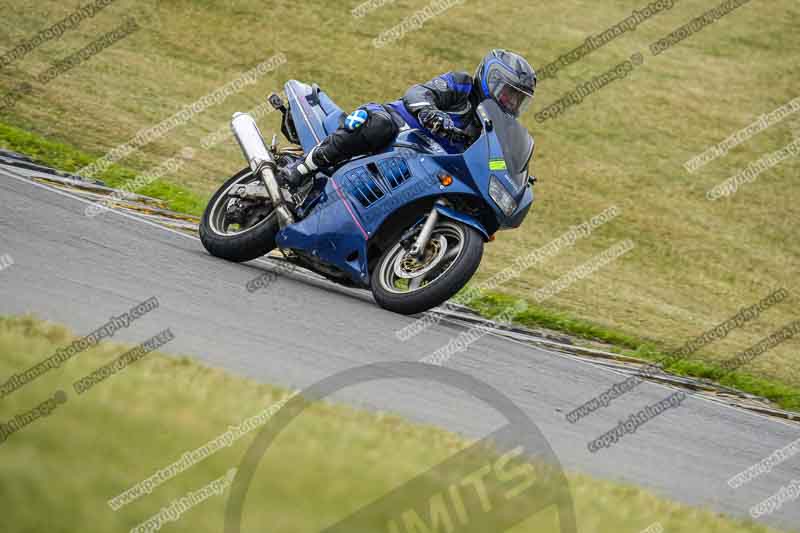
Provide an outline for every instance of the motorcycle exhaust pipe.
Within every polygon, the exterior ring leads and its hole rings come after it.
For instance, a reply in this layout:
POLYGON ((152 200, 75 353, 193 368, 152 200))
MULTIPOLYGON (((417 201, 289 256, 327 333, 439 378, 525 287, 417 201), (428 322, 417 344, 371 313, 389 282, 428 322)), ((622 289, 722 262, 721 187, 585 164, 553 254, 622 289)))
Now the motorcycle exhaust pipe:
POLYGON ((266 145, 254 119, 248 113, 235 113, 232 118, 231 128, 251 169, 261 178, 276 210, 280 227, 282 228, 295 222, 294 218, 281 193, 275 174, 277 168, 273 157, 266 145))

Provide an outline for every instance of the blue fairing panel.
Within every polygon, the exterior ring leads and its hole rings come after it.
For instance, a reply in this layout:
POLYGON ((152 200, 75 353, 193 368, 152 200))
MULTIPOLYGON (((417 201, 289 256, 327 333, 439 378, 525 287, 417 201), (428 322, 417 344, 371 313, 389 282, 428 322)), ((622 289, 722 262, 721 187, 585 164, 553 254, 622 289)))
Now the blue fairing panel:
MULTIPOLYGON (((441 170, 457 173, 465 181, 457 181, 447 189, 448 193, 476 196, 475 185, 469 179, 469 173, 460 157, 447 155, 437 156, 421 153, 412 154, 407 150, 390 149, 383 153, 357 159, 345 164, 328 180, 323 192, 323 198, 308 217, 282 230, 278 236, 278 246, 308 251, 316 257, 347 272, 355 282, 368 283, 367 247, 371 237, 375 235, 389 216, 402 206, 421 201, 431 202, 441 194, 444 188, 436 177, 441 170)), ((445 215, 475 227, 487 239, 486 229, 471 218, 463 218, 448 209, 445 215)))
POLYGON ((483 237, 485 241, 489 241, 489 234, 482 224, 475 218, 471 216, 454 210, 449 208, 437 205, 436 209, 441 215, 451 219, 465 224, 471 227, 480 233, 483 237))
POLYGON ((326 93, 311 86, 291 79, 285 86, 285 90, 291 111, 293 120, 303 149, 307 152, 322 140, 338 128, 343 112, 329 97, 326 93))
POLYGON ((281 230, 276 238, 280 247, 302 250, 329 264, 334 265, 347 273, 355 283, 368 284, 366 249, 369 235, 356 211, 355 204, 349 194, 343 190, 338 177, 327 180, 320 202, 309 216, 281 230))

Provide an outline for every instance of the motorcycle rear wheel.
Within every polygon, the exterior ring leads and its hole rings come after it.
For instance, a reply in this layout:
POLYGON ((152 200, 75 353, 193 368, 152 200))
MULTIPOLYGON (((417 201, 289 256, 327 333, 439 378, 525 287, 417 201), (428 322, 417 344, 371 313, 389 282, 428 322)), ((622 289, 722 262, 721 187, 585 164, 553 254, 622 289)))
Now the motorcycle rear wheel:
POLYGON ((236 187, 258 179, 248 167, 229 179, 211 198, 202 217, 199 229, 199 233, 202 244, 211 255, 235 262, 243 262, 253 260, 265 255, 277 247, 275 238, 279 230, 279 226, 276 213, 269 204, 250 208, 252 213, 248 215, 248 221, 231 222, 227 203, 234 198, 229 195, 236 187))
POLYGON ((483 252, 484 242, 482 236, 472 228, 457 221, 443 220, 434 228, 426 250, 421 259, 412 258, 399 242, 385 251, 372 273, 370 284, 375 301, 385 309, 405 315, 420 313, 437 306, 446 301, 464 287, 479 267, 483 252))

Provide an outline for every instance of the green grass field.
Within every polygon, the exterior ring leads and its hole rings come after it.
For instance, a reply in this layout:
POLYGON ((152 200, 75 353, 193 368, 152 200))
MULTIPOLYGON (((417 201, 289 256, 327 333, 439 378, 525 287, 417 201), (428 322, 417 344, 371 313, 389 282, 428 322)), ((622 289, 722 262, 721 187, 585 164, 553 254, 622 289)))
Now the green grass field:
MULTIPOLYGON (((690 175, 683 167, 684 162, 799 95, 800 5, 790 0, 754 0, 656 57, 648 51, 649 45, 718 4, 696 0, 681 1, 540 84, 534 107, 524 121, 537 139, 535 208, 522 228, 502 235, 488 247, 478 279, 486 279, 522 254, 538 247, 614 204, 623 214, 588 238, 502 287, 505 294, 530 298, 533 292, 621 240, 631 238, 636 250, 539 306, 539 316, 569 316, 561 323, 589 323, 594 329, 634 337, 662 352, 675 348, 782 286, 794 292, 800 256, 797 157, 783 162, 726 200, 707 201, 705 191, 800 136, 799 112, 690 175), (553 120, 538 124, 533 116, 580 83, 602 73, 639 51, 645 60, 625 79, 612 83, 553 120)), ((286 53, 286 64, 129 157, 103 177, 116 185, 188 147, 197 151, 179 172, 141 192, 168 197, 173 207, 196 212, 222 179, 244 165, 232 138, 207 151, 199 149, 202 138, 224 126, 233 112, 251 109, 290 78, 318 82, 344 108, 397 98, 410 85, 449 70, 473 70, 486 51, 499 45, 521 52, 540 68, 631 14, 649 2, 566 0, 558 3, 478 2, 467 0, 385 48, 373 48, 372 39, 429 4, 423 0, 397 0, 356 19, 349 12, 359 3, 239 0, 235 4, 198 0, 118 0, 106 10, 0 72, 0 87, 7 91, 120 24, 128 15, 136 18, 142 29, 45 86, 37 86, 12 109, 0 112, 0 146, 24 149, 76 169, 100 156, 277 53, 286 53)), ((699 352, 697 364, 716 363, 751 345, 797 317, 795 294, 750 324, 699 352)), ((4 15, 0 44, 5 50, 68 14, 72 8, 54 0, 41 0, 23 11, 16 1, 0 0, 4 15)), ((755 360, 745 369, 749 376, 783 386, 800 387, 799 341, 794 338, 755 360)), ((261 121, 265 132, 277 128, 276 114, 261 121)))
MULTIPOLYGON (((2 399, 0 417, 4 423, 63 390, 67 399, 46 417, 38 419, 0 442, 0 498, 3 502, 3 531, 66 533, 78 531, 127 532, 170 505, 172 501, 200 489, 238 465, 256 432, 249 433, 114 512, 107 501, 259 412, 286 398, 289 392, 243 379, 200 365, 187 358, 166 357, 153 352, 78 396, 71 384, 113 360, 128 348, 105 342, 82 353, 2 399)), ((302 412, 276 439, 257 470, 244 509, 243 531, 299 532, 321 530, 465 448, 469 443, 443 430, 412 424, 389 413, 369 413, 330 403, 315 403, 302 412)), ((767 533, 773 530, 672 503, 637 488, 602 482, 577 474, 567 474, 581 533, 638 532, 657 522, 668 532, 717 533, 767 533)), ((0 317, 0 376, 9 376, 40 362, 75 339, 65 328, 26 317, 0 317)), ((221 531, 227 491, 195 505, 174 522, 163 525, 166 531, 195 532, 221 531)), ((556 515, 552 508, 529 517, 511 531, 532 533, 559 532, 556 515)), ((383 524, 369 524, 353 533, 384 530, 383 524)), ((471 512, 479 504, 465 497, 471 512)), ((409 504, 416 504, 415 495, 408 495, 409 504)))

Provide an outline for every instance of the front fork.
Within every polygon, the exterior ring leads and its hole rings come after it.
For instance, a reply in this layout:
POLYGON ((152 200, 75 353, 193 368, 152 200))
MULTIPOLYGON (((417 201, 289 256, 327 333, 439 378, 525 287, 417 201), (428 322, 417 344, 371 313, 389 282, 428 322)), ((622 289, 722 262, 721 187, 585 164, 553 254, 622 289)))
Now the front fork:
POLYGON ((433 231, 438 223, 439 215, 437 208, 437 206, 447 207, 445 200, 440 198, 433 207, 416 240, 410 249, 410 253, 413 257, 420 258, 424 253, 433 231))

